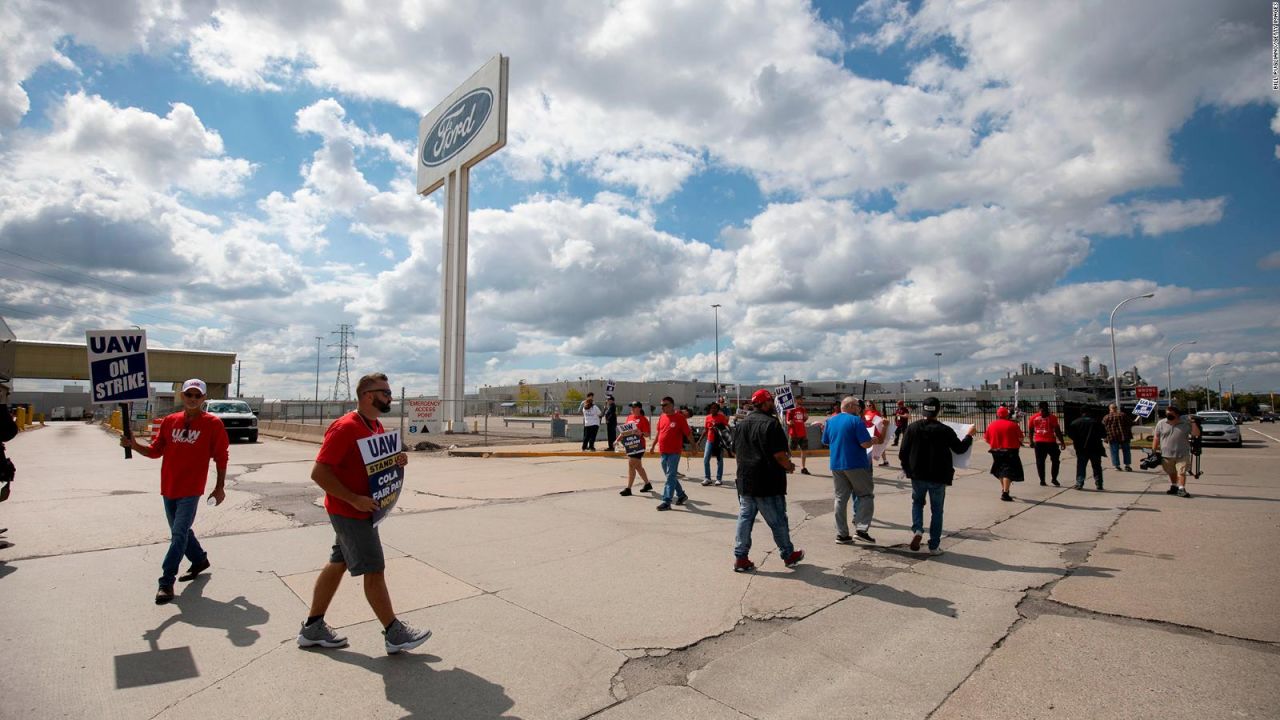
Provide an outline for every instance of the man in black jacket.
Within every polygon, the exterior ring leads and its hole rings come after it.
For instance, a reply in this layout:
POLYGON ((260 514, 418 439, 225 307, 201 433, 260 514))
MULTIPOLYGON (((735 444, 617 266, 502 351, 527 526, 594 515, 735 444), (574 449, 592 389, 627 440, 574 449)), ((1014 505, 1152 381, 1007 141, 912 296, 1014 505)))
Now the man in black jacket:
POLYGON ((787 474, 793 472, 795 467, 790 458, 786 433, 774 415, 776 411, 772 394, 760 388, 751 397, 753 411, 735 426, 735 444, 737 463, 737 483, 740 505, 736 534, 734 571, 742 573, 756 568, 749 558, 752 528, 757 513, 763 516, 771 530, 785 566, 792 567, 803 559, 805 552, 794 548, 790 538, 786 506, 787 474))
POLYGON ((607 395, 606 404, 604 411, 604 420, 606 425, 607 435, 607 452, 614 452, 618 434, 618 411, 615 399, 613 395, 607 395))
POLYGON ((912 530, 914 535, 909 548, 914 551, 919 551, 923 530, 923 509, 927 495, 931 513, 928 548, 931 555, 942 555, 940 544, 946 488, 951 485, 954 477, 953 454, 962 454, 971 447, 976 428, 972 425, 965 439, 960 439, 952 429, 937 419, 941 404, 936 397, 928 397, 921 406, 925 418, 909 425, 903 436, 899 457, 904 476, 912 482, 912 530))
POLYGON ((1084 489, 1086 467, 1091 464, 1096 488, 1099 491, 1103 490, 1102 458, 1105 453, 1103 440, 1106 435, 1105 427, 1096 419, 1086 412, 1068 424, 1067 435, 1072 441, 1076 456, 1076 477, 1075 490, 1084 489))
MULTIPOLYGON (((18 428, 11 415, 8 403, 10 389, 6 382, 0 382, 0 500, 8 499, 9 491, 9 483, 13 478, 11 461, 6 457, 4 443, 13 439, 18 434, 18 428)), ((0 540, 0 549, 8 548, 13 544, 6 540, 0 540)), ((0 528, 0 536, 7 532, 7 528, 0 528)))

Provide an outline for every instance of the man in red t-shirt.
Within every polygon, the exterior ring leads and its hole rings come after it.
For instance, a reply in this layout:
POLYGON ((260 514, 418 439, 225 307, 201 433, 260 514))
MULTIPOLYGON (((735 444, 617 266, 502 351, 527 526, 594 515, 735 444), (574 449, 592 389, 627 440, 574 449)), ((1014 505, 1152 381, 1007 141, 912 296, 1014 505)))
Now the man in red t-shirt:
MULTIPOLYGON (((374 373, 361 377, 357 384, 357 410, 333 421, 327 430, 311 474, 311 479, 325 491, 325 507, 336 536, 329 561, 316 579, 310 611, 296 642, 302 647, 340 648, 349 643, 324 622, 324 615, 346 572, 362 578, 365 597, 382 625, 386 652, 392 654, 419 646, 430 637, 431 631, 413 628, 396 617, 384 577, 385 563, 379 533, 371 518, 378 505, 371 496, 368 473, 357 441, 386 432, 378 418, 391 410, 392 391, 386 374, 374 373)), ((401 452, 394 457, 401 468, 407 464, 408 456, 401 452)))
POLYGON ((808 415, 803 396, 797 396, 795 400, 796 406, 788 410, 785 417, 790 443, 790 450, 799 452, 800 462, 800 474, 811 475, 806 466, 807 434, 807 427, 808 415))
POLYGON ((1056 415, 1050 411, 1048 402, 1042 400, 1039 404, 1039 412, 1029 418, 1028 425, 1032 432, 1032 439, 1040 485, 1045 486, 1045 458, 1051 459, 1051 478, 1053 486, 1059 486, 1058 477, 1060 462, 1060 450, 1065 448, 1065 438, 1056 415))
POLYGON ((715 457, 717 464, 717 474, 713 484, 718 486, 723 484, 723 449, 719 433, 728 426, 728 418, 721 410, 720 404, 716 402, 711 402, 704 420, 705 432, 704 465, 704 477, 703 486, 707 486, 713 483, 711 476, 711 458, 715 457))
POLYGON ((650 450, 659 452, 662 466, 666 479, 661 503, 656 508, 661 511, 670 510, 673 498, 676 505, 683 505, 688 498, 677 477, 677 472, 684 442, 693 436, 685 415, 677 410, 672 397, 663 397, 661 403, 661 413, 657 425, 657 434, 650 450))
POLYGON ((207 385, 200 379, 190 379, 183 383, 182 395, 183 411, 165 416, 157 434, 148 446, 131 437, 122 437, 120 444, 153 459, 162 458, 161 475, 161 493, 171 534, 169 547, 162 562, 162 574, 155 600, 156 604, 166 604, 174 599, 174 582, 183 556, 191 562, 188 573, 176 579, 186 582, 191 580, 210 567, 208 557, 191 528, 206 485, 210 459, 215 462, 217 470, 216 486, 209 496, 219 505, 225 497, 224 487, 228 456, 229 439, 221 419, 202 410, 207 385))

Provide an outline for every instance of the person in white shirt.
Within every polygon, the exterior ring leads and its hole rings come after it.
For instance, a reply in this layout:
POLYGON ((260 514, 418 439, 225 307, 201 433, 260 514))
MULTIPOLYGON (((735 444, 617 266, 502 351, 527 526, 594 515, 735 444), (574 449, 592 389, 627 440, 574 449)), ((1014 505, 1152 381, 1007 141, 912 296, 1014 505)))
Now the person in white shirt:
POLYGON ((601 408, 594 403, 594 393, 588 393, 582 405, 583 423, 584 428, 582 446, 582 451, 596 451, 595 443, 603 415, 601 408))

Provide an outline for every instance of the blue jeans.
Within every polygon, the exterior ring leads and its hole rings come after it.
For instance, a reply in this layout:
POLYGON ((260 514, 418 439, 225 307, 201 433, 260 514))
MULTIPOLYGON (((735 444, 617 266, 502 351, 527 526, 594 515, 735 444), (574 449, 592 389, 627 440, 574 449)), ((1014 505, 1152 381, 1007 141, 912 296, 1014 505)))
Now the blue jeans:
POLYGON ((927 494, 931 515, 930 520, 928 545, 929 549, 936 549, 940 544, 943 521, 943 513, 947 486, 941 483, 916 480, 912 479, 912 530, 914 534, 923 534, 923 510, 927 494))
POLYGON ((775 542, 783 559, 788 557, 795 551, 790 539, 785 495, 758 497, 739 495, 740 513, 737 521, 736 538, 734 553, 737 558, 748 557, 751 546, 751 533, 757 512, 762 516, 772 531, 775 542))
POLYGON ((1120 441, 1109 441, 1110 451, 1110 456, 1113 467, 1117 469, 1121 469, 1120 456, 1122 450, 1123 458, 1123 464, 1126 468, 1131 465, 1131 441, 1127 439, 1120 441))
POLYGON ((678 479, 677 475, 681 454, 677 453, 663 453, 661 457, 661 466, 666 478, 662 498, 662 503, 669 503, 675 498, 687 496, 678 479))
POLYGON ((172 586, 175 581, 180 562, 184 556, 193 563, 200 562, 206 559, 207 555, 191 529, 202 496, 197 495, 180 498, 163 498, 165 511, 171 533, 170 545, 162 563, 162 575, 159 580, 159 586, 172 586))
POLYGON ((710 460, 714 456, 717 462, 717 470, 716 481, 722 480, 724 464, 723 461, 723 453, 720 449, 718 441, 706 442, 704 453, 704 477, 709 480, 711 479, 711 465, 710 460))

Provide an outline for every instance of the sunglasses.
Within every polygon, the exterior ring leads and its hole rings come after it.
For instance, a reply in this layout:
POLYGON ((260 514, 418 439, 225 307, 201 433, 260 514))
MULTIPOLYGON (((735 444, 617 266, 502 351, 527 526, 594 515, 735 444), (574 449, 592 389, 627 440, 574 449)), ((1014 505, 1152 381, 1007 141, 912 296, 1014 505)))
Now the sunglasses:
POLYGON ((392 397, 392 391, 388 389, 373 389, 371 390, 366 390, 365 393, 377 393, 382 395, 386 397, 392 397))

